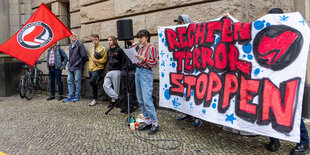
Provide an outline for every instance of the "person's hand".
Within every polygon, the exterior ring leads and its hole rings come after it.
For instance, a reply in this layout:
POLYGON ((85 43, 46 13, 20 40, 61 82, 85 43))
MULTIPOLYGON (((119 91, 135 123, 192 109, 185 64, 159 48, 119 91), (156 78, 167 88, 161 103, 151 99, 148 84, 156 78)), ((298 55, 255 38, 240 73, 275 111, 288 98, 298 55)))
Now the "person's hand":
POLYGON ((63 68, 61 67, 58 69, 63 70, 63 68))
POLYGON ((224 13, 223 16, 227 18, 230 14, 228 13, 224 13))
POLYGON ((145 60, 145 57, 138 55, 135 56, 138 60, 143 61, 145 60))
POLYGON ((98 63, 100 61, 93 59, 94 64, 95 63, 98 63))
POLYGON ((132 45, 132 46, 136 48, 138 45, 138 43, 137 42, 133 42, 132 45))

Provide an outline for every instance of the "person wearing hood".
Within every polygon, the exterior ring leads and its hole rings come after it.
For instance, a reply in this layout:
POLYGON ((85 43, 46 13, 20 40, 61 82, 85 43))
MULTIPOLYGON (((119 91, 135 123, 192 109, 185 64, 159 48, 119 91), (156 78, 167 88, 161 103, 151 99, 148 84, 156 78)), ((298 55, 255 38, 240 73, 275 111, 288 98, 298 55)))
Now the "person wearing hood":
MULTIPOLYGON (((294 148, 292 148, 290 154, 293 155, 297 155, 305 154, 308 152, 309 144, 309 138, 308 131, 304 123, 302 116, 301 115, 300 132, 300 139, 299 143, 296 144, 294 148)), ((279 139, 272 137, 270 137, 270 139, 269 143, 265 146, 267 150, 272 151, 270 152, 275 152, 280 148, 281 144, 279 139)), ((268 14, 282 14, 284 13, 282 9, 280 8, 273 8, 269 10, 268 14)))
MULTIPOLYGON (((182 14, 181 16, 180 14, 178 18, 174 20, 175 23, 176 21, 178 25, 186 24, 190 24, 191 23, 191 19, 189 15, 182 14)), ((193 117, 189 115, 185 114, 181 115, 178 119, 179 120, 188 120, 193 119, 193 117)), ((200 126, 202 124, 201 119, 197 118, 194 118, 194 126, 200 126)))
POLYGON ((108 54, 109 70, 105 77, 104 81, 103 88, 106 93, 111 99, 111 101, 109 105, 107 106, 110 108, 114 105, 119 96, 120 89, 120 85, 121 73, 123 62, 123 51, 119 46, 117 40, 115 36, 109 36, 108 39, 108 43, 110 47, 107 53, 108 54), (113 89, 112 87, 113 84, 113 89))

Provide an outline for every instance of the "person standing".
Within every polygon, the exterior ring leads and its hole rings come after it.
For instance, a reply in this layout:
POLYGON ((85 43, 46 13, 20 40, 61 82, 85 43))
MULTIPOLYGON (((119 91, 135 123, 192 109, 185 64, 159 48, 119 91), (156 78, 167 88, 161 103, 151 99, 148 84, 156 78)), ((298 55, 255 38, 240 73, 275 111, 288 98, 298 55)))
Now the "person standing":
POLYGON ((66 66, 68 58, 64 50, 58 46, 56 46, 57 42, 56 42, 48 49, 47 60, 47 68, 49 72, 50 90, 51 95, 50 96, 47 100, 47 101, 55 99, 55 78, 58 86, 58 97, 57 99, 58 101, 63 99, 63 84, 61 80, 62 69, 63 70, 64 70, 66 66))
MULTIPOLYGON (((309 137, 308 132, 303 120, 303 119, 301 115, 300 132, 300 142, 296 144, 296 146, 291 150, 290 154, 294 155, 297 154, 306 154, 307 150, 308 152, 309 144, 309 137)), ((281 145, 280 140, 276 138, 270 137, 270 139, 269 144, 265 146, 267 150, 272 151, 270 152, 275 152, 278 150, 281 145)), ((280 8, 273 8, 269 10, 268 14, 280 14, 284 13, 282 9, 280 8)))
POLYGON ((71 37, 70 35, 71 44, 69 46, 69 54, 68 73, 68 79, 67 77, 68 89, 69 92, 68 97, 62 102, 67 102, 71 101, 75 102, 79 101, 80 96, 81 84, 82 71, 84 64, 88 59, 86 51, 84 46, 83 43, 78 40, 77 41, 77 37, 74 33, 71 37), (74 83, 75 85, 75 95, 74 92, 74 83))
POLYGON ((99 35, 97 34, 93 34, 92 37, 92 42, 94 45, 95 46, 91 49, 91 53, 89 56, 89 74, 90 78, 89 82, 92 88, 93 99, 89 106, 93 106, 97 104, 97 100, 98 90, 97 84, 104 69, 106 61, 107 61, 107 53, 106 48, 99 43, 99 35))
POLYGON ((109 70, 105 77, 104 81, 103 88, 106 93, 111 99, 111 101, 109 105, 107 106, 110 108, 114 105, 119 96, 120 89, 121 69, 122 69, 123 51, 119 46, 117 40, 115 36, 109 36, 108 39, 108 43, 110 47, 107 53, 108 57, 109 66, 109 70), (113 85, 113 89, 112 87, 113 85))
POLYGON ((152 68, 156 67, 158 63, 158 52, 154 46, 154 45, 150 44, 150 39, 151 35, 149 31, 145 30, 141 30, 137 33, 137 37, 142 47, 140 47, 136 56, 139 61, 137 63, 136 73, 135 78, 136 90, 136 94, 138 102, 139 102, 140 108, 145 118, 145 123, 138 128, 139 131, 141 131, 149 129, 148 134, 151 135, 156 134, 159 130, 158 120, 152 97, 153 87, 153 73, 152 68))
MULTIPOLYGON (((176 21, 178 25, 186 24, 190 24, 191 23, 191 19, 189 15, 183 14, 181 16, 180 14, 178 18, 174 20, 175 23, 176 21)), ((201 126, 202 122, 201 119, 192 117, 192 116, 185 114, 181 115, 179 118, 178 116, 178 120, 190 120, 194 119, 194 126, 201 126)))

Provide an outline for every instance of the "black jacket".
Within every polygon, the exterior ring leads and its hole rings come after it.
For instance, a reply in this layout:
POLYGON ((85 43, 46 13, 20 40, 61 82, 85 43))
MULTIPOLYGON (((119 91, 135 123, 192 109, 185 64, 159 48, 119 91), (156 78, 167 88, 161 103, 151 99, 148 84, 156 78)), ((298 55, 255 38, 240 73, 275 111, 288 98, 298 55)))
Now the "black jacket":
POLYGON ((110 71, 113 70, 120 70, 122 69, 123 61, 124 54, 122 49, 117 45, 113 48, 111 48, 109 49, 107 54, 108 54, 109 69, 110 71))

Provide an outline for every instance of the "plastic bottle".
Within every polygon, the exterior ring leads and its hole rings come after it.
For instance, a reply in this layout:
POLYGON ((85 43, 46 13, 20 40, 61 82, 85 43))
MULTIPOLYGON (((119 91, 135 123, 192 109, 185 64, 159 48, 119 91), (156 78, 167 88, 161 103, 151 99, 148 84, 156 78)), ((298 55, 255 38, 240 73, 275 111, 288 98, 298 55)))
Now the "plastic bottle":
POLYGON ((139 122, 135 122, 135 130, 138 130, 139 126, 139 122))
POLYGON ((131 130, 135 130, 135 126, 132 116, 130 119, 130 128, 131 130))

